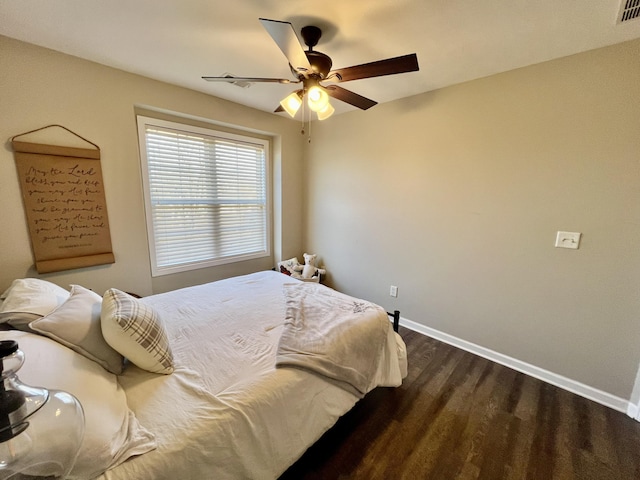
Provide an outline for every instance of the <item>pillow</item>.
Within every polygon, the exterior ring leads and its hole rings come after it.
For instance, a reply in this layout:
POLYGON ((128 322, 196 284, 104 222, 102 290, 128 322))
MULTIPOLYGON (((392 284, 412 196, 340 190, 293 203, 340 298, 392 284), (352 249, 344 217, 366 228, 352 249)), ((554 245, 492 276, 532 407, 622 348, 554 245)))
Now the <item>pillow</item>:
POLYGON ((8 312, 6 313, 0 313, 0 325, 6 325, 11 327, 15 329, 31 333, 35 333, 29 326, 32 321, 42 318, 42 316, 37 314, 17 312, 8 312))
POLYGON ((290 275, 295 272, 294 267, 301 265, 300 264, 296 256, 292 258, 277 263, 278 271, 285 274, 290 275))
POLYGON ((142 303, 133 297, 119 290, 112 288, 105 292, 102 303, 101 322, 103 336, 108 344, 127 358, 138 367, 153 373, 171 374, 174 370, 173 359, 167 336, 160 318, 151 306, 142 303))
POLYGON ((94 361, 110 372, 116 374, 122 373, 123 367, 123 357, 106 342, 102 335, 100 318, 102 299, 98 294, 79 285, 71 285, 71 293, 67 301, 49 314, 30 323, 29 327, 34 331, 49 337, 94 361))
POLYGON ((11 285, 0 297, 3 301, 0 307, 0 323, 9 321, 17 315, 14 314, 28 314, 42 316, 46 315, 65 302, 69 296, 69 292, 59 286, 47 281, 36 278, 15 279, 11 285))
POLYGON ((39 335, 16 331, 0 332, 0 340, 16 340, 25 355, 24 365, 16 374, 26 384, 65 391, 74 395, 82 403, 85 419, 85 431, 82 444, 70 478, 79 479, 92 478, 121 463, 131 456, 143 454, 156 448, 156 441, 153 435, 140 425, 133 412, 129 409, 125 393, 118 383, 115 375, 109 373, 97 364, 50 339, 39 335))

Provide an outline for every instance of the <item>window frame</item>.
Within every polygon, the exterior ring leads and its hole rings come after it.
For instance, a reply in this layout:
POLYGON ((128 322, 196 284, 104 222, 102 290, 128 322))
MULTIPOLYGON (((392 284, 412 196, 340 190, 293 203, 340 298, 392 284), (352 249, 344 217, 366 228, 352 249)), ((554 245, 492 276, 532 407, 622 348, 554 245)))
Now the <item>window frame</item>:
POLYGON ((144 200, 144 206, 152 277, 155 277, 205 268, 267 257, 271 256, 272 227, 271 168, 270 154, 271 148, 271 141, 261 137, 218 130, 210 127, 203 127, 177 121, 160 119, 138 114, 137 119, 140 161, 144 200), (180 131, 198 136, 212 137, 234 142, 238 142, 259 145, 263 148, 264 156, 265 230, 265 250, 184 263, 168 266, 159 266, 157 259, 156 239, 151 198, 149 170, 149 162, 147 154, 147 126, 152 126, 180 131))

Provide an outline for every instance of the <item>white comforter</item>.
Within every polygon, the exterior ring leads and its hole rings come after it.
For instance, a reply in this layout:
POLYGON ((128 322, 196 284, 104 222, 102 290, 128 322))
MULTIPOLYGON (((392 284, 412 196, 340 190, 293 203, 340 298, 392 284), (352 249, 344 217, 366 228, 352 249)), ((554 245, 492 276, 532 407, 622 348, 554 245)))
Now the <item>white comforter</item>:
POLYGON ((314 283, 283 285, 286 305, 286 311, 284 327, 277 350, 276 367, 294 367, 306 369, 335 381, 340 386, 354 392, 360 398, 377 385, 376 376, 387 339, 389 328, 389 319, 384 309, 372 303, 359 300, 314 283))
MULTIPOLYGON (((296 368, 275 368, 276 352, 285 317, 284 283, 298 282, 279 273, 269 271, 239 277, 144 298, 144 302, 150 304, 159 312, 168 332, 176 365, 175 373, 167 376, 148 373, 130 365, 120 379, 130 406, 143 426, 155 434, 159 446, 156 450, 131 459, 101 476, 102 480, 247 479, 275 479, 345 413, 357 402, 358 396, 315 374, 296 368)), ((406 367, 402 341, 389 327, 372 386, 399 386, 406 367)))

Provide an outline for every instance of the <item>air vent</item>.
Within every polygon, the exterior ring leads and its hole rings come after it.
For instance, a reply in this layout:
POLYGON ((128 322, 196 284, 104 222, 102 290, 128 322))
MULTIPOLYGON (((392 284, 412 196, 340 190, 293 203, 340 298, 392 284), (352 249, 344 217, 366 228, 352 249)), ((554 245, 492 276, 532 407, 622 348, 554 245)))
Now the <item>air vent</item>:
POLYGON ((622 0, 618 17, 618 24, 640 18, 640 0, 622 0))

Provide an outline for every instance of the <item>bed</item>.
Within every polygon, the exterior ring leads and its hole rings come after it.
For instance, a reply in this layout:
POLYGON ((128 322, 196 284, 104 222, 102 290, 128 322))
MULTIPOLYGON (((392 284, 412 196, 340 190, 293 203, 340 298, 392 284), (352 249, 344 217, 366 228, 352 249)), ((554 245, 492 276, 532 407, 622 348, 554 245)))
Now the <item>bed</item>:
POLYGON ((125 298, 138 308, 157 313, 169 351, 170 367, 156 354, 156 367, 140 362, 137 351, 125 349, 125 367, 118 374, 107 371, 114 359, 85 342, 87 337, 96 335, 95 322, 114 345, 119 346, 104 326, 107 291, 96 320, 96 297, 73 285, 70 296, 58 290, 50 295, 49 306, 27 312, 8 297, 0 310, 0 321, 22 331, 0 331, 0 338, 15 338, 28 357, 19 375, 24 382, 70 391, 80 399, 86 414, 87 434, 71 478, 96 478, 100 480, 185 479, 276 479, 366 393, 378 386, 398 387, 406 373, 406 353, 403 341, 392 328, 385 310, 371 303, 335 292, 323 285, 301 282, 271 270, 137 299, 125 298), (62 328, 54 315, 79 294, 93 298, 94 306, 86 327, 62 328), (68 331, 84 331, 83 338, 69 338, 68 331), (52 313, 43 313, 55 303, 52 313), (61 359, 53 366, 50 358, 61 359))

